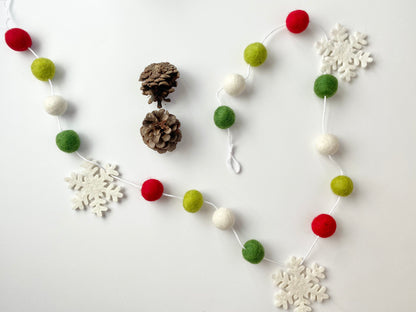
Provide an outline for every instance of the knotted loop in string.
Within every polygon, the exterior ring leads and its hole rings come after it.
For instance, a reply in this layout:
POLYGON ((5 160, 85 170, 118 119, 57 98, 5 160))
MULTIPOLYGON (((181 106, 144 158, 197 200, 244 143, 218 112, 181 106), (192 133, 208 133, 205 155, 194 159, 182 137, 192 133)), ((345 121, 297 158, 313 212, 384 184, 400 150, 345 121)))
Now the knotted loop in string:
POLYGON ((232 137, 230 129, 227 129, 228 139, 228 156, 226 162, 227 165, 234 173, 239 174, 241 171, 241 166, 240 164, 234 155, 234 146, 232 142, 232 137))
POLYGON ((0 28, 9 29, 14 27, 15 25, 13 18, 11 14, 11 6, 12 0, 0 0, 0 22, 1 20, 0 28))

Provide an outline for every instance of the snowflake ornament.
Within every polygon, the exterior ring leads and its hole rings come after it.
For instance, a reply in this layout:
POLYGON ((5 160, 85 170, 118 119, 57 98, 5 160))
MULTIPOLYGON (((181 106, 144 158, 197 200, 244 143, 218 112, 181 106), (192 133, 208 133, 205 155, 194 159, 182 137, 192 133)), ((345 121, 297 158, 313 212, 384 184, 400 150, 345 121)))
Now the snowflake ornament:
POLYGON ((373 62, 373 59, 369 52, 363 51, 363 47, 367 45, 367 35, 357 32, 352 35, 350 35, 345 27, 337 23, 331 31, 330 39, 324 38, 314 44, 322 56, 322 60, 321 73, 331 74, 333 70, 338 72, 341 78, 349 82, 353 78, 357 76, 356 69, 360 67, 366 68, 368 64, 373 62))
POLYGON ((326 287, 319 285, 320 279, 325 279, 325 268, 313 263, 311 267, 302 266, 303 258, 291 257, 286 264, 287 268, 287 271, 278 270, 272 277, 275 285, 279 288, 279 292, 275 296, 275 306, 287 310, 290 305, 294 306, 294 312, 308 312, 312 311, 310 304, 315 301, 320 303, 324 300, 330 298, 326 292, 326 287))
POLYGON ((84 170, 80 173, 72 173, 70 177, 65 178, 65 181, 69 183, 69 187, 75 190, 75 195, 72 200, 72 208, 83 210, 88 206, 91 208, 92 212, 99 216, 103 216, 103 212, 110 210, 106 205, 109 201, 117 202, 119 198, 123 198, 123 193, 120 191, 121 187, 113 183, 114 177, 119 175, 115 165, 106 164, 103 168, 89 162, 85 162, 81 165, 84 170))

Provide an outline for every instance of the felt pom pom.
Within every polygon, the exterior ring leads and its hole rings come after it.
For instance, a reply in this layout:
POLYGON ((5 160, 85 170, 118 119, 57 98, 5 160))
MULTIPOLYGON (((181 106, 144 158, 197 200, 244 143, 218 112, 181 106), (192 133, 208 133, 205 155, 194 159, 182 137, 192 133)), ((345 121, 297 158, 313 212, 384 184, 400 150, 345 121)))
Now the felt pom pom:
POLYGON ((308 27, 309 21, 309 17, 307 13, 305 11, 301 10, 297 10, 290 12, 286 19, 286 25, 288 30, 293 33, 300 33, 304 31, 308 27))
POLYGON ((331 216, 327 214, 321 214, 316 217, 312 222, 311 226, 314 233, 316 235, 320 237, 325 238, 332 236, 335 232, 337 227, 335 219, 331 216))
POLYGON ((141 188, 141 193, 144 199, 148 201, 155 201, 159 199, 160 199, 163 194, 164 189, 163 185, 159 180, 153 179, 149 179, 144 182, 141 188))
POLYGON ((244 52, 244 60, 250 65, 254 67, 260 66, 260 65, 264 63, 267 57, 267 50, 265 46, 261 43, 260 42, 256 42, 251 44, 247 46, 244 52))
POLYGON ((338 151, 339 147, 339 142, 336 136, 328 133, 326 133, 319 136, 315 139, 315 146, 317 151, 323 155, 333 155, 338 151))
POLYGON ((231 228, 234 224, 235 219, 233 214, 231 210, 227 208, 218 208, 214 213, 212 217, 212 221, 217 228, 222 230, 226 230, 231 228))
POLYGON ((315 80, 314 87, 314 91, 317 96, 321 98, 327 97, 328 98, 332 96, 336 93, 338 86, 338 82, 337 78, 332 75, 328 74, 325 74, 320 76, 315 80))
POLYGON ((18 28, 13 28, 8 30, 5 34, 5 40, 8 46, 12 49, 16 51, 25 51, 32 46, 32 41, 30 36, 25 30, 18 28))
POLYGON ((199 191, 195 190, 191 190, 187 192, 186 192, 183 199, 183 206, 185 210, 191 213, 194 213, 200 210, 204 202, 202 194, 199 191))
POLYGON ((68 153, 72 153, 76 151, 77 151, 80 146, 80 139, 78 135, 75 131, 71 130, 65 130, 57 134, 56 139, 56 143, 57 145, 60 150, 68 153))
POLYGON ((46 58, 37 58, 32 62, 31 69, 34 76, 38 79, 42 81, 48 81, 49 79, 53 79, 53 78, 55 74, 55 67, 54 63, 50 60, 46 58))
POLYGON ((67 109, 67 104, 66 100, 62 97, 57 95, 52 95, 54 96, 49 96, 45 99, 44 104, 45 111, 49 114, 55 116, 59 116, 63 114, 64 114, 67 109))
POLYGON ((244 77, 238 74, 230 74, 225 78, 223 86, 224 90, 227 94, 228 94, 232 96, 237 96, 241 94, 244 91, 245 87, 245 81, 244 77))
POLYGON ((353 190, 353 183, 351 179, 347 176, 342 175, 335 177, 331 182, 331 188, 334 193, 339 196, 345 197, 351 194, 353 190))
POLYGON ((256 264, 260 263, 263 259, 265 254, 264 249, 264 248, 260 242, 256 240, 253 239, 248 241, 244 244, 244 249, 242 249, 242 254, 244 258, 244 259, 251 263, 256 264))
POLYGON ((216 126, 222 129, 226 129, 230 127, 234 124, 235 120, 235 114, 233 110, 229 107, 227 106, 220 106, 215 110, 214 115, 214 122, 216 126))

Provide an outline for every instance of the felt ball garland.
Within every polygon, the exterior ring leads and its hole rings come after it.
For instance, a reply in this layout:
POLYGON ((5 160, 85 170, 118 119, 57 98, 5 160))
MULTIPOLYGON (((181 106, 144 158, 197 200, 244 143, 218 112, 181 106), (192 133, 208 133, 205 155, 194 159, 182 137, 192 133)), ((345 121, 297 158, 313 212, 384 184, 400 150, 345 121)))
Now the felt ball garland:
MULTIPOLYGON (((5 33, 5 41, 10 48, 16 51, 24 51, 29 50, 36 57, 32 63, 31 69, 34 76, 41 81, 49 81, 51 88, 51 95, 44 100, 45 111, 51 115, 56 116, 59 122, 59 116, 65 113, 67 109, 67 101, 62 97, 54 94, 52 80, 55 74, 55 65, 50 59, 38 56, 31 48, 32 41, 30 35, 24 30, 17 28, 12 28, 5 33)), ((194 213, 198 212, 206 202, 216 209, 212 217, 213 224, 220 230, 232 229, 238 240, 238 236, 234 229, 235 216, 229 208, 218 208, 212 203, 205 200, 201 192, 197 190, 190 190, 186 192, 183 198, 165 193, 163 184, 158 179, 148 179, 141 186, 110 174, 110 177, 140 188, 142 197, 148 201, 155 201, 164 196, 182 199, 183 207, 187 212, 194 213)), ((89 160, 78 153, 81 142, 79 135, 73 130, 62 130, 60 125, 61 130, 56 136, 56 146, 65 153, 75 153, 84 160, 100 167, 98 163, 89 160)), ((249 44, 244 51, 244 59, 250 66, 255 67, 262 65, 267 60, 267 50, 262 41, 249 44)), ((318 77, 315 82, 314 89, 317 96, 325 99, 334 95, 338 87, 338 81, 334 76, 326 74, 318 77)), ((322 214, 315 218, 312 224, 312 230, 318 237, 329 237, 335 232, 336 222, 330 215, 322 214)), ((264 257, 264 248, 260 242, 252 239, 241 245, 243 257, 249 262, 255 264, 261 262, 264 257)), ((304 11, 298 10, 290 13, 286 20, 286 28, 293 33, 300 33, 306 29, 309 23, 309 15, 304 11)), ((219 129, 229 129, 235 122, 236 117, 233 109, 228 106, 220 105, 214 113, 214 122, 219 129)), ((337 138, 331 134, 325 133, 316 139, 316 149, 322 154, 331 156, 337 152, 339 145, 337 138)), ((232 96, 238 96, 244 91, 246 84, 246 78, 238 74, 230 74, 225 80, 223 90, 232 96)), ((351 179, 343 174, 332 179, 330 187, 339 198, 351 195, 353 188, 353 184, 351 179)))
MULTIPOLYGON (((31 49, 32 39, 26 31, 19 28, 11 28, 5 34, 5 42, 13 51, 29 51, 36 57, 31 66, 31 71, 36 78, 42 81, 48 81, 51 87, 51 95, 44 100, 44 108, 47 113, 56 117, 59 123, 59 132, 56 136, 56 145, 62 152, 73 153, 85 161, 87 167, 93 176, 98 169, 103 181, 111 182, 116 180, 139 189, 143 198, 147 201, 153 202, 159 200, 162 196, 181 199, 184 210, 190 213, 196 213, 206 204, 216 209, 212 216, 212 222, 219 230, 231 230, 242 248, 242 257, 251 264, 258 264, 264 260, 274 263, 279 263, 265 257, 265 250, 263 246, 258 240, 250 239, 243 245, 234 227, 235 219, 234 213, 228 208, 219 208, 214 204, 206 200, 200 191, 193 189, 188 191, 181 197, 164 193, 164 186, 158 179, 148 179, 141 185, 119 177, 115 167, 111 165, 104 166, 83 156, 78 152, 81 142, 79 135, 73 130, 63 130, 59 118, 67 111, 67 102, 63 97, 55 95, 52 80, 55 74, 55 64, 50 60, 39 56, 31 49)), ((337 197, 336 201, 329 214, 320 214, 314 218, 311 224, 311 228, 316 237, 314 242, 304 258, 300 260, 299 265, 309 256, 318 238, 328 238, 334 234, 338 225, 331 215, 339 203, 341 198, 348 196, 353 192, 353 181, 344 172, 332 156, 337 153, 340 145, 335 135, 327 133, 324 121, 327 98, 334 96, 338 88, 338 80, 331 74, 322 74, 315 80, 313 90, 317 96, 324 99, 323 132, 315 141, 316 150, 323 155, 326 156, 338 166, 341 174, 333 179, 330 184, 330 188, 337 197)), ((214 124, 221 129, 227 129, 230 140, 230 153, 229 160, 234 169, 239 167, 238 161, 233 157, 230 129, 236 121, 236 116, 232 108, 221 104, 214 112, 214 124)), ((274 32, 283 28, 279 27, 274 30, 261 42, 256 42, 248 45, 244 51, 244 59, 250 68, 260 66, 266 61, 268 52, 264 44, 265 40, 274 32)), ((298 34, 306 30, 309 24, 309 16, 304 10, 297 10, 290 13, 286 19, 286 29, 292 33, 298 34)), ((229 96, 238 96, 244 92, 247 78, 239 74, 231 74, 225 79, 223 87, 219 91, 224 90, 229 96)), ((110 187, 114 192, 111 200, 115 201, 123 196, 119 188, 111 183, 110 187)), ((101 209, 97 215, 101 215, 107 209, 101 209)))

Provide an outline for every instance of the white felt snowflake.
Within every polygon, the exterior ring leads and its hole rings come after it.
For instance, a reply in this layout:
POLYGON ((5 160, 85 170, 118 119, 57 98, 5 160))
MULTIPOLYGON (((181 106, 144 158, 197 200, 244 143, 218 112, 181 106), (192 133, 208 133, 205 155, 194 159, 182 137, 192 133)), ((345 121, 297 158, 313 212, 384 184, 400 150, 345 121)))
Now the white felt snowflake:
POLYGON ((324 38, 314 44, 322 56, 322 61, 321 72, 329 74, 333 71, 338 71, 340 77, 349 82, 357 75, 356 70, 359 67, 366 68, 368 63, 372 63, 373 59, 369 52, 363 51, 363 47, 367 45, 367 35, 357 32, 352 35, 350 35, 345 27, 337 23, 331 31, 330 39, 324 38))
POLYGON ((276 307, 280 307, 286 310, 291 304, 295 307, 294 312, 309 312, 313 310, 310 306, 311 302, 316 301, 320 303, 324 300, 329 298, 328 294, 326 294, 326 287, 319 285, 320 279, 325 279, 325 268, 314 263, 311 267, 306 267, 302 264, 303 258, 291 257, 286 264, 287 268, 287 271, 278 270, 272 277, 275 285, 279 288, 279 292, 275 296, 275 303, 276 307))
POLYGON ((115 165, 106 164, 103 169, 89 162, 84 162, 82 165, 83 171, 80 173, 72 173, 70 177, 65 178, 65 181, 69 183, 69 187, 75 190, 75 195, 72 200, 73 205, 73 209, 77 209, 84 210, 88 205, 97 216, 103 216, 103 212, 109 211, 106 205, 109 201, 117 202, 119 198, 123 198, 123 193, 121 193, 121 187, 113 183, 114 179, 113 177, 119 175, 115 165))

